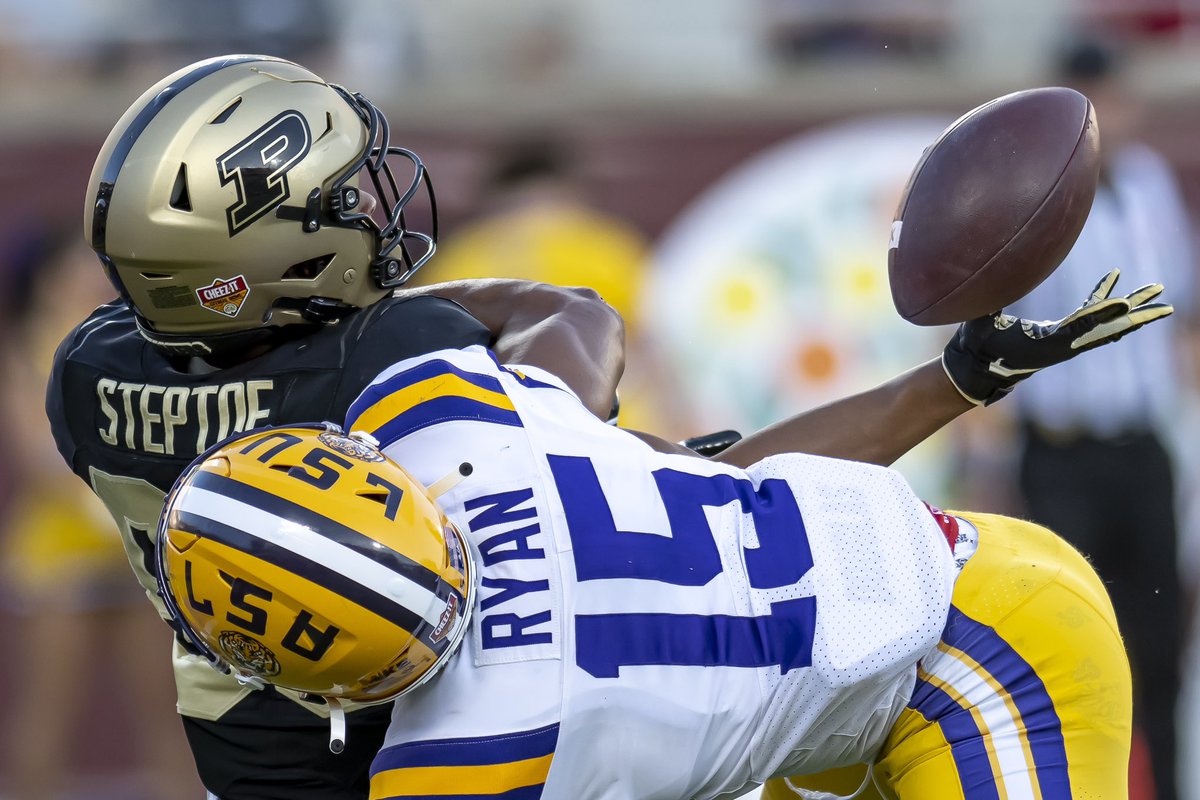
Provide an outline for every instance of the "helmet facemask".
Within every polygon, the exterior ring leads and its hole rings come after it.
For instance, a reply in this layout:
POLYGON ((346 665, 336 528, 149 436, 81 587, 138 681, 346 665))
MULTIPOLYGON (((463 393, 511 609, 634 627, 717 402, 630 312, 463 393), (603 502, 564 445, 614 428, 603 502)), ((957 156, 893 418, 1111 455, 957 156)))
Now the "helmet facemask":
MULTIPOLYGON (((328 203, 338 224, 364 224, 375 230, 379 245, 372 267, 372 276, 381 288, 396 288, 405 282, 434 255, 438 235, 436 199, 428 172, 420 158, 410 149, 390 145, 390 126, 380 110, 360 93, 352 94, 342 87, 331 85, 356 111, 367 126, 368 146, 347 171, 333 182, 328 203), (422 186, 426 189, 431 220, 431 233, 409 230, 404 212, 422 186), (355 209, 361 205, 361 191, 346 184, 364 169, 371 180, 380 209, 387 209, 382 225, 370 212, 355 209), (413 173, 407 187, 402 191, 388 160, 389 155, 403 157, 412 163, 413 173), (416 251, 410 249, 411 243, 416 243, 416 251)), ((312 225, 311 220, 305 220, 306 228, 312 225)))

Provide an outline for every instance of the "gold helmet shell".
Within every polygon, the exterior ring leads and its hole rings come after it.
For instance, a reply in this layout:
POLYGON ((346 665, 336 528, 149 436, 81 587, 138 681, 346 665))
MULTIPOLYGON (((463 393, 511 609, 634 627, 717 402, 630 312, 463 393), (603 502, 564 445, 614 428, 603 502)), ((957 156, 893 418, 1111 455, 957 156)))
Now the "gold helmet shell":
POLYGON ((426 681, 444 665, 465 634, 474 596, 471 557, 464 540, 419 482, 380 452, 370 438, 328 426, 267 428, 235 437, 197 459, 169 494, 158 536, 159 591, 186 638, 216 666, 249 682, 262 682, 332 700, 369 703, 389 700, 426 681))
POLYGON ((436 239, 436 211, 425 167, 413 152, 390 145, 387 121, 373 104, 295 63, 264 55, 229 55, 201 61, 177 71, 146 91, 120 118, 96 159, 86 195, 83 231, 119 292, 133 306, 145 337, 163 347, 204 354, 280 326, 332 321, 348 310, 376 302, 409 277, 431 255, 436 239), (423 185, 429 192, 433 234, 407 230, 403 211, 423 185), (397 180, 390 163, 403 160, 412 176, 407 182, 397 180), (370 187, 358 186, 363 175, 370 179, 370 187))

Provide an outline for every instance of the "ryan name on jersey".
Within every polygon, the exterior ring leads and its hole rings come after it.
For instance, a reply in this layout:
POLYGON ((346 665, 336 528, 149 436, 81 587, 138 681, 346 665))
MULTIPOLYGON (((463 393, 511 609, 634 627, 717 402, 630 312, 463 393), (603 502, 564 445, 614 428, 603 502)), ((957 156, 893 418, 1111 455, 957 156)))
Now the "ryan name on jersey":
POLYGON ((470 537, 479 552, 482 576, 478 624, 480 648, 486 660, 486 651, 540 645, 558 649, 553 634, 554 593, 546 551, 547 537, 538 521, 538 511, 532 502, 533 489, 521 489, 492 494, 468 500, 463 509, 472 515, 468 524, 470 537))
POLYGON ((247 431, 267 423, 271 410, 271 396, 275 387, 274 380, 249 380, 199 386, 169 386, 98 378, 95 387, 98 404, 98 436, 108 445, 152 454, 194 456, 233 433, 247 431))

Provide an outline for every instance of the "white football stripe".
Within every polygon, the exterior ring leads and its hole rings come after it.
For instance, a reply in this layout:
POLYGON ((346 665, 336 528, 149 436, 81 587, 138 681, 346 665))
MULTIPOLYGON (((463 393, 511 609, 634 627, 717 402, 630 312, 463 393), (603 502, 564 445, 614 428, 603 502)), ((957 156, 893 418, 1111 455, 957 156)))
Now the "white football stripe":
POLYGON ((984 733, 989 734, 1003 777, 999 780, 1009 800, 1038 800, 1028 773, 1029 767, 1021 741, 1019 721, 1014 718, 1004 699, 979 675, 952 655, 939 650, 934 656, 923 661, 921 665, 926 671, 947 684, 979 711, 987 728, 984 733))
POLYGON ((331 540, 308 528, 250 505, 211 491, 190 486, 177 504, 180 509, 237 529, 278 546, 335 571, 368 589, 391 599, 420 616, 431 625, 438 625, 446 603, 433 592, 371 559, 331 540))

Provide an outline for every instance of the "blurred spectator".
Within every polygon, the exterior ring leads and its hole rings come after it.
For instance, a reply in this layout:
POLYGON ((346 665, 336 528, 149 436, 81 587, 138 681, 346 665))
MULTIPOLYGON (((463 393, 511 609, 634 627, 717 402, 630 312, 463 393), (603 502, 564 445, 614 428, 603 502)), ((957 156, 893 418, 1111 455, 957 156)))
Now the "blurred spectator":
POLYGON ((631 427, 657 431, 653 397, 667 389, 650 388, 653 370, 638 334, 635 315, 647 263, 647 244, 641 234, 628 223, 594 207, 588 197, 577 166, 564 145, 547 141, 524 141, 501 153, 487 180, 476 219, 448 237, 438 248, 437 254, 419 275, 420 282, 431 283, 475 277, 519 278, 566 286, 586 286, 595 290, 624 317, 626 324, 627 372, 621 383, 621 424, 631 427))
MULTIPOLYGON (((330 31, 336 15, 333 5, 326 0, 277 0, 268 4, 238 2, 238 0, 209 0, 204 3, 155 3, 155 12, 163 21, 167 40, 181 66, 191 60, 229 53, 265 53, 307 64, 323 54, 330 45, 330 31)), ((363 19, 362 26, 372 24, 363 19)))
POLYGON ((1081 301, 1106 269, 1121 268, 1120 292, 1161 280, 1178 312, 1175 318, 1120 346, 1096 352, 1032 380, 1013 396, 1021 433, 1019 473, 1021 496, 1031 517, 1057 531, 1087 554, 1109 587, 1131 658, 1135 682, 1135 718, 1148 746, 1157 799, 1176 799, 1176 705, 1180 682, 1180 652, 1184 631, 1181 588, 1177 566, 1176 463, 1170 447, 1172 422, 1191 377, 1182 347, 1192 316, 1193 271, 1192 228, 1175 177, 1163 157, 1135 139, 1141 111, 1137 97, 1125 90, 1116 52, 1098 41, 1083 41, 1068 49, 1062 63, 1062 80, 1090 97, 1097 109, 1103 156, 1100 183, 1088 221, 1067 259, 1045 283, 1008 311, 1027 318, 1047 319, 1065 304, 1081 301))
POLYGON ((3 357, 5 379, 0 393, 9 459, 14 463, 14 489, 0 534, 0 600, 16 618, 16 645, 3 651, 15 660, 6 666, 16 688, 6 701, 3 759, 14 799, 49 800, 77 788, 81 736, 115 736, 129 757, 131 780, 119 779, 125 797, 194 798, 202 795, 177 716, 169 712, 175 696, 169 661, 157 656, 170 631, 145 603, 128 571, 120 537, 103 506, 65 467, 54 448, 42 403, 54 348, 74 323, 114 293, 73 226, 68 232, 42 238, 32 260, 16 266, 8 305, 10 328, 3 357), (128 722, 126 730, 95 712, 114 698, 128 722), (117 679, 99 690, 97 674, 117 679))

